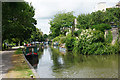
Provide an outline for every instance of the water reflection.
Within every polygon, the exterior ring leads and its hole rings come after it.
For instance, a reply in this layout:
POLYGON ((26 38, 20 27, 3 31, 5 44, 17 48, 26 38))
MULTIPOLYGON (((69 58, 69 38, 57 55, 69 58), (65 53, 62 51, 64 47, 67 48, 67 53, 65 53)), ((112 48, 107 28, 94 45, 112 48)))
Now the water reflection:
POLYGON ((54 47, 52 48, 48 47, 44 49, 42 54, 41 54, 39 58, 39 62, 36 69, 41 78, 56 78, 54 77, 59 78, 117 78, 118 76, 118 55, 91 55, 87 56, 83 55, 74 55, 71 53, 65 53, 65 49, 60 50, 62 49, 58 47, 54 47))

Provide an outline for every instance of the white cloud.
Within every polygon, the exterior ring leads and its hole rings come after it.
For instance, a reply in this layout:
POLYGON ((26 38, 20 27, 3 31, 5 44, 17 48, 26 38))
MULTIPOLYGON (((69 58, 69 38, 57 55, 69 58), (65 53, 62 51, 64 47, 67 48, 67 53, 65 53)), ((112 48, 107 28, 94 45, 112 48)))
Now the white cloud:
POLYGON ((35 9, 35 17, 37 20, 38 24, 36 25, 38 28, 42 28, 40 29, 44 32, 43 33, 47 34, 49 33, 49 29, 50 25, 48 23, 50 18, 54 17, 52 16, 59 12, 60 11, 66 10, 67 12, 72 11, 76 12, 75 13, 75 15, 77 15, 83 13, 89 13, 93 11, 94 11, 94 9, 97 3, 100 2, 106 2, 107 6, 109 7, 114 5, 120 0, 26 0, 24 1, 31 2, 32 2, 32 4, 35 9))
POLYGON ((49 34, 50 29, 50 25, 48 24, 49 20, 47 19, 38 19, 37 22, 37 28, 42 29, 40 30, 44 32, 44 34, 49 34))

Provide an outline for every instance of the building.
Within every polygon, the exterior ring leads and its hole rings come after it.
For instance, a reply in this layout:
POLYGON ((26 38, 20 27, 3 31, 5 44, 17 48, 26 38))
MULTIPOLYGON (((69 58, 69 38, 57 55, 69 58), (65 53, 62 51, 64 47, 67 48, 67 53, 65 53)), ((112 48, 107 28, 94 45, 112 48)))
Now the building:
POLYGON ((101 10, 102 11, 106 11, 106 2, 99 2, 96 6, 95 12, 96 11, 101 10))
POLYGON ((120 1, 116 4, 116 8, 120 8, 120 1))

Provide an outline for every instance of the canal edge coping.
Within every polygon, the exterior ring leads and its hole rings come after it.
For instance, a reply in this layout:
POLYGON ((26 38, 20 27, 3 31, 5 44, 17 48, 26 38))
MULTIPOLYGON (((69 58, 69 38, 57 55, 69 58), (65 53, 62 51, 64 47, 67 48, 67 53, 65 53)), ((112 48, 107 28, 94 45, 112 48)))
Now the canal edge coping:
POLYGON ((35 76, 35 78, 40 78, 38 74, 29 62, 24 55, 23 53, 23 56, 25 59, 30 68, 35 76))

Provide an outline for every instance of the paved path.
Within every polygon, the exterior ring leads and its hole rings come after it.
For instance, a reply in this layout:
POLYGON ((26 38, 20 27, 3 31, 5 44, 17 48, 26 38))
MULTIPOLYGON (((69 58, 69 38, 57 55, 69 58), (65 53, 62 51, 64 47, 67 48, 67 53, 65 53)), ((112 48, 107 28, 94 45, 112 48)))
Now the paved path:
POLYGON ((1 80, 1 78, 5 78, 5 74, 7 73, 10 68, 12 68, 12 63, 11 58, 15 50, 12 50, 8 51, 4 51, 0 52, 0 79, 1 80))

